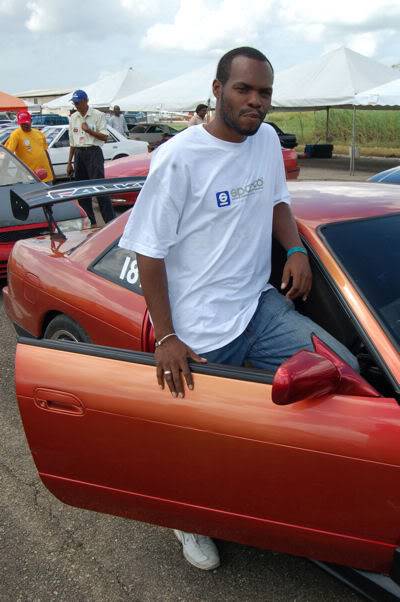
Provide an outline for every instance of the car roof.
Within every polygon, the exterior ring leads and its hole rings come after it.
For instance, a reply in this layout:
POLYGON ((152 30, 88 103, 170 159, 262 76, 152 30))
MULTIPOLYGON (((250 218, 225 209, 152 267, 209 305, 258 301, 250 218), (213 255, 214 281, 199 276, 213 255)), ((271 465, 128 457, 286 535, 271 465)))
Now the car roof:
POLYGON ((292 198, 292 207, 297 220, 308 227, 315 229, 322 224, 387 215, 400 212, 400 186, 368 182, 320 181, 292 181, 287 184, 292 198))

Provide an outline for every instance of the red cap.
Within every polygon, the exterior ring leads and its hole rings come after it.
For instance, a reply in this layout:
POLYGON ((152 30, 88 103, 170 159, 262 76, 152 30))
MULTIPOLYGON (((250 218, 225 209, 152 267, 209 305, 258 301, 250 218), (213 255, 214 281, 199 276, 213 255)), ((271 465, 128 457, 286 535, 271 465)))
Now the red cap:
POLYGON ((17 121, 18 125, 27 124, 29 123, 30 124, 32 120, 31 114, 27 111, 22 111, 17 114, 17 121))

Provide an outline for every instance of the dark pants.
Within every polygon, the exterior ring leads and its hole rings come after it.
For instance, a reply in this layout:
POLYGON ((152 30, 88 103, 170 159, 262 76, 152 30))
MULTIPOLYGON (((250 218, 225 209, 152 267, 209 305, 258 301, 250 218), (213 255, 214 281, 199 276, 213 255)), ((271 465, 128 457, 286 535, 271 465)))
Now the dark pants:
MULTIPOLYGON (((76 148, 75 152, 74 169, 74 174, 75 180, 104 179, 104 157, 100 146, 89 146, 91 147, 76 148)), ((105 223, 114 219, 115 215, 110 196, 102 196, 98 201, 101 214, 105 223)), ((92 199, 84 199, 79 201, 81 206, 87 214, 92 225, 96 224, 96 220, 92 204, 92 199)))

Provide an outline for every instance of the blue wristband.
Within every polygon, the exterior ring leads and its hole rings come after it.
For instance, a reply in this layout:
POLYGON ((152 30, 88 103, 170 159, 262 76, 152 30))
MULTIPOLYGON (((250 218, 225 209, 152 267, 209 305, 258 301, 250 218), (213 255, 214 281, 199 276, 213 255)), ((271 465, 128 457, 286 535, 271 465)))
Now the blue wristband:
POLYGON ((307 251, 304 247, 298 246, 290 248, 287 252, 287 258, 288 258, 293 254, 298 252, 303 254, 308 255, 307 251))

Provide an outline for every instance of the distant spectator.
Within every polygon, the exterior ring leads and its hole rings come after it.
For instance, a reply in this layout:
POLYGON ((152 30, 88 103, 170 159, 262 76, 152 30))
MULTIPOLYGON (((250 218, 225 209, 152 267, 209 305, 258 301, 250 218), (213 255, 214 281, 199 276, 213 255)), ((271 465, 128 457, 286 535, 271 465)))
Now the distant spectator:
POLYGON ((129 132, 127 124, 124 115, 122 114, 118 105, 114 105, 113 113, 109 119, 108 124, 113 128, 123 135, 128 137, 129 132))
POLYGON ((205 123, 205 118, 207 113, 208 107, 207 105, 203 104, 199 104, 196 108, 195 112, 191 119, 189 120, 188 125, 189 127, 195 125, 197 125, 205 123))
MULTIPOLYGON (((105 115, 97 109, 89 107, 87 93, 83 90, 76 90, 71 98, 76 110, 70 117, 69 134, 70 150, 67 168, 67 174, 70 178, 74 173, 75 180, 104 179, 104 156, 101 148, 108 138, 105 115)), ((111 198, 103 195, 98 201, 101 214, 105 223, 111 221, 115 216, 111 198)), ((91 198, 78 201, 87 214, 92 225, 96 225, 96 221, 91 198)))
POLYGON ((50 158, 47 150, 48 145, 44 134, 31 126, 32 120, 31 114, 27 111, 20 111, 17 116, 17 122, 20 127, 13 131, 5 144, 5 146, 30 168, 34 173, 40 169, 44 169, 48 175, 42 181, 51 182, 55 178, 50 158))

